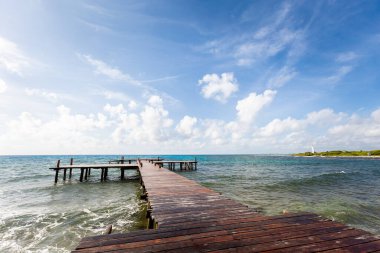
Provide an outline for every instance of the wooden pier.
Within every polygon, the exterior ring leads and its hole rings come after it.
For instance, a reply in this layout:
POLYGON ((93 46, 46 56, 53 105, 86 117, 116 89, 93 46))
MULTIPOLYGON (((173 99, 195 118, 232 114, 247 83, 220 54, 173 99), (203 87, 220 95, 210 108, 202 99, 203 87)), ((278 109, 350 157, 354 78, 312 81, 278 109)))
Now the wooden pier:
POLYGON ((70 159, 70 164, 66 165, 61 165, 59 159, 57 162, 56 167, 49 168, 52 170, 55 170, 55 178, 54 182, 57 183, 58 181, 60 171, 63 171, 63 181, 66 181, 67 178, 71 179, 73 170, 80 170, 80 174, 79 181, 83 183, 83 180, 87 180, 91 173, 91 169, 100 170, 100 177, 101 181, 105 181, 107 178, 109 169, 120 169, 120 176, 123 181, 126 170, 138 170, 138 166, 137 163, 132 164, 132 163, 125 164, 124 162, 115 164, 111 163, 105 164, 73 164, 73 158, 70 159), (69 171, 68 175, 67 177, 67 171, 69 171))
POLYGON ((347 226, 310 213, 299 213, 274 216, 264 216, 245 206, 235 201, 225 197, 182 176, 149 161, 138 161, 139 170, 143 187, 147 197, 149 226, 151 229, 120 234, 103 235, 83 238, 77 247, 73 252, 81 253, 86 252, 179 252, 183 253, 198 252, 329 252, 380 252, 380 238, 358 229, 351 228, 347 226))
POLYGON ((151 161, 152 163, 161 167, 165 167, 165 164, 169 170, 174 171, 176 170, 176 165, 178 165, 178 167, 177 167, 180 171, 184 171, 197 170, 197 161, 195 160, 183 161, 185 160, 154 160, 156 161, 151 161))

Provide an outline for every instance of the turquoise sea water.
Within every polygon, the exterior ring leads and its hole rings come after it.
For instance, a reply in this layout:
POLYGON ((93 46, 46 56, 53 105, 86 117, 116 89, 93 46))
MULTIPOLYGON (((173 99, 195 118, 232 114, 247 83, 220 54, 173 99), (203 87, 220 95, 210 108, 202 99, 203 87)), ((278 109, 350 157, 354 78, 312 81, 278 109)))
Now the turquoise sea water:
MULTIPOLYGON (((98 172, 93 172, 88 182, 78 183, 79 175, 75 173, 71 180, 54 185, 54 173, 47 168, 55 165, 57 159, 61 159, 63 163, 67 163, 70 157, 74 157, 75 163, 103 163, 118 156, 0 156, 0 252, 68 252, 74 248, 82 237, 101 234, 107 225, 113 224, 114 232, 127 232, 145 227, 145 203, 139 199, 140 187, 137 180, 131 179, 137 174, 133 171, 128 171, 131 180, 120 182, 118 173, 109 172, 109 181, 100 183, 98 172)), ((327 217, 380 235, 380 160, 344 158, 311 158, 283 156, 243 155, 197 155, 198 171, 179 173, 240 202, 246 204, 267 215, 279 214, 285 209, 291 212, 298 211, 311 211, 327 217)), ((169 159, 194 159, 195 156, 160 156, 169 159)))

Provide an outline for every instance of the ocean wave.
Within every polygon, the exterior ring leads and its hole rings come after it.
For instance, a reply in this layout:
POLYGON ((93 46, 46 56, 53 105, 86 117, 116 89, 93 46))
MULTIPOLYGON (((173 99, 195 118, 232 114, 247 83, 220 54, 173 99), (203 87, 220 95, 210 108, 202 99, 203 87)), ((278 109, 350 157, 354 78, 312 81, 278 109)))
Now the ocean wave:
POLYGON ((133 230, 141 227, 143 215, 140 200, 130 201, 127 205, 125 201, 115 201, 103 206, 88 208, 84 208, 81 210, 59 213, 35 214, 28 214, 15 216, 2 219, 0 226, 0 252, 42 252, 42 249, 48 252, 67 252, 74 247, 82 237, 101 234, 109 223, 113 225, 114 231, 125 232, 133 230))

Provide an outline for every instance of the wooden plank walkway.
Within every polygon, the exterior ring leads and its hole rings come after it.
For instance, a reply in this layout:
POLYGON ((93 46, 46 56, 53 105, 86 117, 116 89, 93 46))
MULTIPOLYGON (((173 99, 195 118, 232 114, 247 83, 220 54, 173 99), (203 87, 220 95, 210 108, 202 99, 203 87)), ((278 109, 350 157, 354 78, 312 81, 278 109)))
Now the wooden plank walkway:
POLYGON ((195 252, 334 252, 380 252, 380 239, 362 230, 351 228, 339 223, 324 219, 316 214, 306 213, 287 214, 275 216, 264 216, 237 202, 227 198, 180 175, 146 161, 139 161, 139 170, 148 199, 150 225, 152 229, 121 234, 112 234, 83 238, 77 247, 73 252, 178 252, 184 253, 195 252))

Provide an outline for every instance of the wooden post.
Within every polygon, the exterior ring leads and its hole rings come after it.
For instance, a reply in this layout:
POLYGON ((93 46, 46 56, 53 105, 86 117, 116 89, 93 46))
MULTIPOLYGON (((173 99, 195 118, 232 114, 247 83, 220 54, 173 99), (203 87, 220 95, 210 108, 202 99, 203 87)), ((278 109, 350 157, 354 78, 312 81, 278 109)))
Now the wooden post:
POLYGON ((85 169, 81 168, 80 181, 81 182, 83 182, 83 178, 84 170, 85 169))
POLYGON ((104 233, 105 235, 113 233, 112 232, 112 224, 110 225, 108 225, 104 233))
POLYGON ((88 174, 90 177, 91 173, 91 168, 89 168, 88 174))
POLYGON ((55 185, 58 181, 58 177, 59 169, 57 168, 54 170, 56 171, 55 178, 55 185))
POLYGON ((60 160, 58 160, 57 163, 56 168, 55 183, 59 182, 58 181, 59 168, 60 164, 60 160))
POLYGON ((101 168, 101 181, 105 180, 104 179, 104 168, 101 168))
MULTIPOLYGON (((69 176, 70 180, 72 176, 72 168, 70 168, 69 176)), ((70 161, 70 165, 73 165, 73 158, 71 158, 70 161)))
POLYGON ((88 174, 88 168, 86 168, 85 171, 84 179, 87 180, 88 174))
POLYGON ((66 180, 66 176, 67 170, 66 168, 64 169, 63 180, 65 181, 66 180))
POLYGON ((124 170, 126 169, 122 168, 121 169, 121 180, 124 180, 124 170))
POLYGON ((104 177, 104 179, 105 181, 108 176, 108 168, 105 168, 104 177))
POLYGON ((180 162, 180 169, 182 172, 183 168, 183 162, 180 162))

